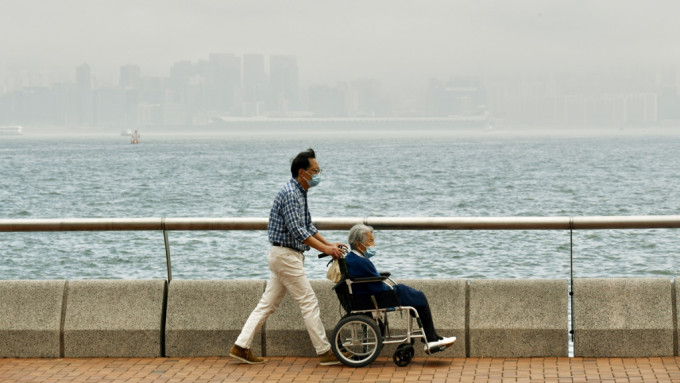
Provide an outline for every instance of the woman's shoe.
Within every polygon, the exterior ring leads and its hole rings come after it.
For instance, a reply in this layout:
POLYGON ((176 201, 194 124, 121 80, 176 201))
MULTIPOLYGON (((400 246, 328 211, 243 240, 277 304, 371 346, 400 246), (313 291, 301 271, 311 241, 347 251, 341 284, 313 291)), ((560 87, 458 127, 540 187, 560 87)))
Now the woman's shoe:
POLYGON ((445 337, 439 340, 431 342, 428 342, 424 349, 427 354, 431 354, 442 351, 454 344, 456 340, 456 337, 445 337))

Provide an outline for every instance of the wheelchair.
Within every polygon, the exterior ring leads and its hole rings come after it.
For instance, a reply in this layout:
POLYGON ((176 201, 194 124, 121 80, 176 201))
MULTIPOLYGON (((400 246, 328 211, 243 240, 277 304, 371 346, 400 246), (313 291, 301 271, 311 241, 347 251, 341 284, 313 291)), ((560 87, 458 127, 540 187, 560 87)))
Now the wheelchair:
MULTIPOLYGON (((430 350, 426 338, 422 323, 415 308, 408 306, 402 306, 393 287, 396 283, 390 279, 390 273, 381 273, 380 277, 371 277, 355 278, 348 274, 344 256, 337 260, 342 276, 333 288, 336 293, 345 314, 334 328, 330 341, 332 350, 338 360, 345 365, 353 367, 363 367, 372 363, 379 355, 384 344, 399 344, 392 358, 394 363, 401 368, 410 364, 415 353, 414 344, 417 339, 422 339, 425 344, 425 350, 428 354, 439 350, 430 350), (392 333, 387 315, 392 313, 408 314, 406 333, 392 333), (391 289, 374 294, 354 294, 353 290, 356 284, 383 282, 391 289)), ((319 253, 319 258, 326 255, 319 253)))

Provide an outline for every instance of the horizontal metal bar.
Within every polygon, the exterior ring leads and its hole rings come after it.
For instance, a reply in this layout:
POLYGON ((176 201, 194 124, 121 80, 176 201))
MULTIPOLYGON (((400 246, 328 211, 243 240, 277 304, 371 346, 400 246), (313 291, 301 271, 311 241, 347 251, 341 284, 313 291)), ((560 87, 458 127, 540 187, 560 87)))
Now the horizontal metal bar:
POLYGON ((574 230, 607 229, 643 229, 666 228, 680 228, 680 216, 676 215, 668 216, 601 216, 579 217, 573 217, 574 225, 574 230))
POLYGON ((6 219, 0 220, 0 231, 73 231, 117 231, 162 230, 162 218, 75 218, 61 219, 15 219, 17 220, 6 219))
MULTIPOLYGON (((348 217, 318 218, 313 221, 319 230, 347 230, 357 223, 364 223, 380 230, 570 230, 570 221, 573 221, 572 230, 680 228, 680 215, 670 215, 668 216, 595 216, 573 217, 348 217)), ((169 231, 244 230, 267 230, 268 218, 247 217, 243 218, 162 218, 71 218, 49 219, 0 219, 0 232, 78 231, 146 231, 165 230, 169 231)))
POLYGON ((367 219, 367 224, 377 229, 404 230, 557 230, 569 228, 569 217, 416 217, 412 218, 406 217, 404 218, 371 218, 367 219))

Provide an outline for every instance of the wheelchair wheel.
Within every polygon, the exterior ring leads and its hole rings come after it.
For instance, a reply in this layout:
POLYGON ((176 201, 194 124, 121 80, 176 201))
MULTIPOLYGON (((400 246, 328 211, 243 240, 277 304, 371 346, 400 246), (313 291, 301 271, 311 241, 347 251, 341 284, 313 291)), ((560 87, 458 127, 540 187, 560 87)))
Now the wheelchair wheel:
POLYGON ((409 343, 405 343, 398 345, 397 349, 393 355, 393 360, 396 365, 400 367, 404 367, 409 365, 415 353, 413 345, 409 343))
POLYGON ((332 334, 331 347, 333 352, 340 362, 348 366, 355 367, 363 367, 373 362, 378 356, 382 348, 382 336, 379 328, 371 318, 365 315, 352 315, 344 318, 337 324, 332 334))

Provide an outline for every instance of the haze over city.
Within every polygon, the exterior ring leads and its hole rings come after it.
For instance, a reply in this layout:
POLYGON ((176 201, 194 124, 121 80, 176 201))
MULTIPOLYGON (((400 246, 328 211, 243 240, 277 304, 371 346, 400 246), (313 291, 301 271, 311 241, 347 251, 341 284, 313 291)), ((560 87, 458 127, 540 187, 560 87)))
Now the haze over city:
POLYGON ((534 69, 553 70, 605 69, 610 67, 680 65, 679 24, 680 2, 669 0, 544 1, 540 0, 424 1, 319 1, 307 0, 285 1, 211 0, 189 1, 133 0, 107 1, 71 0, 55 2, 36 0, 1 0, 0 33, 4 36, 0 56, 3 77, 21 70, 71 74, 76 66, 86 62, 105 80, 115 82, 121 65, 136 63, 149 75, 167 75, 172 62, 183 60, 197 60, 211 53, 235 53, 292 54, 298 57, 303 82, 332 82, 360 77, 377 77, 395 79, 419 79, 433 76, 480 75, 482 71, 514 72, 534 69))
MULTIPOLYGON (((433 95, 415 95, 415 92, 432 92, 432 80, 441 81, 441 88, 459 86, 455 78, 482 80, 495 76, 521 78, 553 75, 562 90, 576 77, 580 94, 626 92, 628 98, 644 99, 644 108, 663 111, 649 121, 680 118, 678 92, 680 60, 679 27, 680 2, 669 0, 542 1, 538 0, 434 1, 353 1, 331 2, 306 0, 290 1, 221 1, 217 0, 183 1, 103 1, 71 0, 56 2, 29 0, 1 0, 0 31, 4 37, 0 47, 0 95, 26 87, 44 87, 61 82, 75 82, 76 68, 89 67, 93 88, 121 86, 121 67, 137 67, 140 76, 169 77, 174 63, 210 60, 211 55, 230 54, 240 58, 251 55, 295 57, 296 86, 302 91, 318 85, 336 87, 338 83, 369 79, 379 84, 380 92, 390 99, 390 113, 403 108, 429 114, 433 106, 399 106, 400 102, 415 104, 431 102, 433 95), (636 84, 613 90, 611 84, 627 83, 634 76, 636 84), (419 101, 399 100, 411 97, 421 97, 419 101), (640 87, 640 77, 648 83, 640 87)), ((491 108, 497 84, 480 82, 479 88, 486 99, 481 103, 493 113, 505 116, 510 112, 491 108)), ((240 106, 226 108, 230 114, 247 115, 240 106)), ((629 102, 616 98, 597 100, 596 104, 629 102)), ((382 115, 382 111, 364 110, 353 114, 382 115)), ((561 90, 548 96, 563 96, 568 92, 561 90)), ((268 110, 280 111, 281 107, 268 105, 268 110)), ((314 109, 305 102, 299 108, 314 109)), ((554 89, 548 82, 539 87, 554 89)), ((333 108, 348 110, 346 105, 333 108)))

